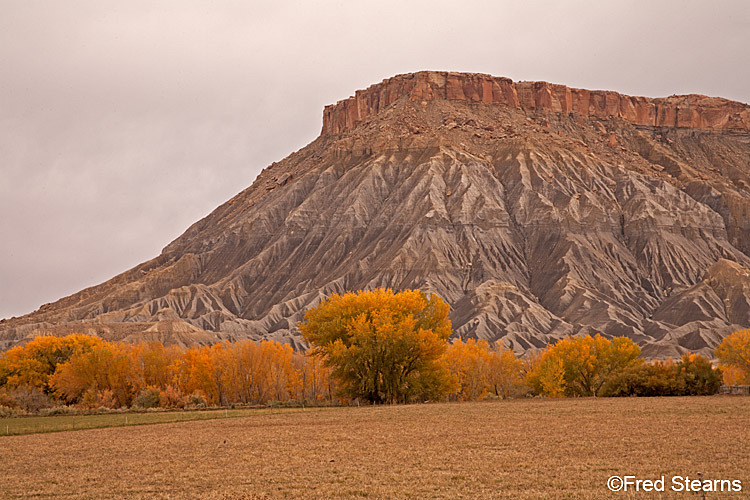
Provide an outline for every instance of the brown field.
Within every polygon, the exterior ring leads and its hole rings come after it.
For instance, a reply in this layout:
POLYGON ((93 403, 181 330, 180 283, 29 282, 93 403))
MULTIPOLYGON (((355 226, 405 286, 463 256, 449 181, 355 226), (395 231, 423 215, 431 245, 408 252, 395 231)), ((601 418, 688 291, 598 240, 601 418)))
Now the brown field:
POLYGON ((24 416, 4 418, 0 418, 0 435, 15 435, 65 431, 112 427, 182 422, 186 421, 231 418, 261 414, 267 415, 271 413, 282 411, 288 413, 295 411, 291 409, 245 408, 231 409, 212 408, 204 410, 198 410, 192 409, 187 411, 171 410, 163 410, 140 412, 120 412, 96 414, 70 414, 43 416, 24 416))
POLYGON ((742 493, 708 493, 705 498, 750 498, 750 397, 713 396, 692 398, 527 400, 379 407, 313 409, 263 413, 237 418, 0 437, 0 498, 193 498, 222 499, 291 498, 419 498, 595 499, 666 498, 701 499, 697 493, 610 493, 605 484, 611 475, 634 475, 642 480, 667 476, 667 490, 672 475, 742 480, 742 493))

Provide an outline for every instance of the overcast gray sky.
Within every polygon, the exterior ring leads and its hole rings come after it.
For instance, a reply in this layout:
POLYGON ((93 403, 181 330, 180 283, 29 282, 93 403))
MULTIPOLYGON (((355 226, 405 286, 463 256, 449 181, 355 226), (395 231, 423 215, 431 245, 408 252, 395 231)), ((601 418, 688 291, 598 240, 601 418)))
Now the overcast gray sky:
POLYGON ((479 72, 521 80, 545 80, 582 88, 615 90, 632 95, 664 96, 676 93, 701 93, 750 102, 750 2, 744 1, 406 1, 152 1, 72 1, 0 0, 0 318, 27 313, 43 304, 101 282, 152 257, 189 226, 248 185, 265 166, 306 145, 319 134, 323 107, 395 74, 427 69, 479 72))

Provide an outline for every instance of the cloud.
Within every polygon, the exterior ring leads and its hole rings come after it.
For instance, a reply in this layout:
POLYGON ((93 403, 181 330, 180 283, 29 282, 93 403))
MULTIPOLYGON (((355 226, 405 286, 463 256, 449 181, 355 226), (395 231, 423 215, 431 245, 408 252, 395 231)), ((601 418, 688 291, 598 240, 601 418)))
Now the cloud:
POLYGON ((750 101, 746 56, 750 10, 743 1, 603 2, 478 1, 457 3, 444 1, 320 2, 77 1, 61 3, 20 0, 3 2, 0 23, 0 203, 0 317, 26 313, 45 303, 98 283, 152 257, 191 224, 249 185, 262 168, 310 142, 320 132, 322 107, 394 74, 427 69, 483 72, 523 80, 541 79, 579 87, 617 90, 629 94, 654 96, 694 92, 750 101))

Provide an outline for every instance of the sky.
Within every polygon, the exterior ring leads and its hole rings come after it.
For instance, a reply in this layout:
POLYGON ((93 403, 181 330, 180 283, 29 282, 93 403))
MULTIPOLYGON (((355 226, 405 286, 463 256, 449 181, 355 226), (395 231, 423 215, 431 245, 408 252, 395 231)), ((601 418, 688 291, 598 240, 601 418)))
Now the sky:
POLYGON ((520 80, 543 80, 581 88, 615 90, 629 95, 660 96, 695 92, 750 103, 750 3, 745 0, 697 1, 454 1, 220 1, 0 0, 0 318, 20 315, 109 278, 155 256, 188 227, 250 184, 263 168, 312 142, 321 130, 323 107, 393 75, 428 69, 485 73, 520 80))

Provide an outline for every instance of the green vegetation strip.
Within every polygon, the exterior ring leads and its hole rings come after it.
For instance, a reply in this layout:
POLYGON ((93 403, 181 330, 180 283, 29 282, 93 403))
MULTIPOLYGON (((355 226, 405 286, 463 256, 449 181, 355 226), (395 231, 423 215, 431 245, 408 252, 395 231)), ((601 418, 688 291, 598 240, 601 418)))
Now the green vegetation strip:
POLYGON ((174 411, 131 413, 116 413, 81 415, 60 415, 0 418, 0 436, 43 433, 100 428, 180 422, 243 417, 263 414, 265 415, 282 412, 310 411, 301 409, 226 409, 190 411, 174 411))

